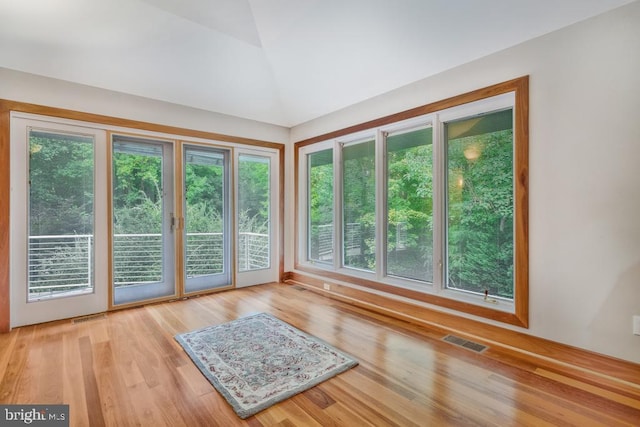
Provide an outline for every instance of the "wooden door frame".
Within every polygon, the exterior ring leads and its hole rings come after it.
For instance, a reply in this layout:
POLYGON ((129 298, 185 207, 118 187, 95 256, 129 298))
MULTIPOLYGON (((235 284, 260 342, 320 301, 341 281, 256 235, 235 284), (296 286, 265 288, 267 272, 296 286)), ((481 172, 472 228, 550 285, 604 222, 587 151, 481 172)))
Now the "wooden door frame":
POLYGON ((10 328, 10 202, 10 130, 11 112, 27 113, 100 124, 108 126, 115 126, 177 135, 183 137, 189 137, 240 144, 250 146, 271 148, 279 151, 280 165, 280 230, 278 238, 280 243, 279 268, 281 281, 283 276, 284 266, 284 229, 283 225, 284 211, 283 195, 284 185, 284 153, 285 145, 282 143, 265 141, 210 132, 133 120, 28 103, 10 100, 0 99, 0 276, 0 333, 9 332, 10 328))

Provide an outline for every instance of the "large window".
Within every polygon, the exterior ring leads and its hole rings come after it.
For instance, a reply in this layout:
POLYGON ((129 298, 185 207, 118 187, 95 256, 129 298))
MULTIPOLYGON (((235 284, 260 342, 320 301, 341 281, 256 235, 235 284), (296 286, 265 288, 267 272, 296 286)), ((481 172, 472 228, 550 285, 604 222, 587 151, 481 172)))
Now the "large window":
POLYGON ((388 275, 428 282, 433 282, 433 151, 431 126, 389 134, 385 139, 386 144, 386 220, 387 226, 386 249, 386 263, 388 275))
POLYGON ((526 181, 518 181, 526 172, 526 133, 515 124, 525 124, 526 114, 517 107, 526 105, 516 95, 518 87, 494 92, 495 96, 472 93, 469 97, 438 103, 439 107, 399 120, 379 120, 383 125, 362 129, 326 140, 319 138, 298 144, 299 200, 303 202, 299 225, 300 248, 296 268, 322 274, 320 269, 333 271, 331 277, 517 324, 526 325, 526 308, 521 302, 526 299, 526 181), (512 313, 516 316, 491 315, 490 312, 512 313))
POLYGON ((238 160, 238 270, 242 272, 269 268, 271 264, 270 247, 270 214, 271 210, 270 185, 270 157, 245 154, 239 154, 238 160))
POLYGON ((342 187, 343 213, 342 227, 343 263, 345 267, 370 271, 374 271, 376 267, 376 246, 375 231, 376 227, 375 214, 376 207, 375 188, 375 139, 352 144, 344 145, 342 149, 343 164, 342 168, 343 174, 342 187))
POLYGON ((447 288, 490 295, 509 299, 513 299, 513 268, 514 264, 513 225, 514 204, 513 200, 513 119, 512 109, 445 123, 447 167, 447 265, 447 288))

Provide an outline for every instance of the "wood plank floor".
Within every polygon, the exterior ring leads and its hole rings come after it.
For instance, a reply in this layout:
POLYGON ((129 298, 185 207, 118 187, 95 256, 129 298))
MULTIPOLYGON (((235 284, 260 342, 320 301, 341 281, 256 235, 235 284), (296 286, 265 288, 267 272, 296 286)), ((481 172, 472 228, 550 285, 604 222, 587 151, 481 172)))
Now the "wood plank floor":
POLYGON ((313 293, 300 286, 272 284, 115 312, 83 322, 62 321, 20 328, 0 336, 0 404, 69 404, 71 425, 78 426, 428 426, 466 425, 497 426, 640 426, 640 385, 623 381, 613 388, 610 381, 600 386, 586 371, 584 378, 536 363, 534 357, 525 357, 493 347, 478 353, 444 342, 442 330, 407 323, 313 293), (173 338, 176 334, 257 312, 268 312, 356 357, 360 363, 357 367, 243 421, 238 418, 230 407, 201 374, 173 338))

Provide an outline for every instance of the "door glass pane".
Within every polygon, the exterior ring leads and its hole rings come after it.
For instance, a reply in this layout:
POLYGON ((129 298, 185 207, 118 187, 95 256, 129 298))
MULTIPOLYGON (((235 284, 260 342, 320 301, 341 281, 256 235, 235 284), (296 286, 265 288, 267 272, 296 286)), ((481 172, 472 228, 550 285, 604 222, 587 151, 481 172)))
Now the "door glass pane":
POLYGON ((432 128, 425 128, 388 136, 386 140, 387 164, 387 274, 422 281, 433 282, 433 163, 432 128))
POLYGON ((83 294, 94 291, 93 263, 94 207, 94 142, 92 137, 49 133, 43 131, 29 130, 29 233, 28 256, 28 300, 83 294))
POLYGON ((142 142, 115 136, 113 147, 113 275, 115 294, 115 303, 129 302, 173 294, 173 279, 172 274, 175 261, 173 257, 172 220, 171 206, 173 206, 171 189, 173 185, 171 174, 172 163, 169 154, 169 147, 160 143, 142 142), (155 284, 161 286, 140 286, 155 284))
POLYGON ((268 157, 240 154, 238 158, 238 226, 239 233, 238 240, 238 267, 240 272, 261 269, 270 268, 270 161, 268 157))
POLYGON ((329 149, 310 154, 308 158, 308 198, 309 228, 308 260, 332 264, 334 259, 333 238, 334 234, 333 221, 333 150, 329 149))
POLYGON ((184 156, 185 218, 186 266, 186 280, 185 290, 189 292, 210 288, 218 284, 225 285, 230 284, 230 280, 215 281, 211 276, 224 274, 229 277, 228 258, 228 240, 227 173, 227 152, 201 147, 185 147, 184 156))
POLYGON ((447 253, 447 288, 483 294, 486 290, 492 295, 512 299, 514 278, 514 229, 513 216, 514 212, 513 155, 513 125, 512 110, 505 110, 445 124, 447 147, 447 253))
POLYGON ((363 270, 374 271, 376 266, 375 252, 375 140, 364 142, 343 147, 343 183, 342 187, 343 201, 343 262, 345 267, 355 268, 363 270))

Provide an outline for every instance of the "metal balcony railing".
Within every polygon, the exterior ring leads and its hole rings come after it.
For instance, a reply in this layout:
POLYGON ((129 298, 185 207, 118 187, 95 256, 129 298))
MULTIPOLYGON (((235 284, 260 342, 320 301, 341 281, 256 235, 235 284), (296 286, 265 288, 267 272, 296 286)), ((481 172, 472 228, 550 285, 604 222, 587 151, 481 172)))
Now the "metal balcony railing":
POLYGON ((245 232, 239 233, 238 250, 238 267, 240 272, 245 271, 269 268, 270 266, 270 253, 269 238, 268 234, 245 232))
POLYGON ((29 292, 30 298, 72 292, 82 293, 91 290, 93 285, 93 235, 50 235, 48 236, 29 236, 29 255, 28 266, 29 292))
MULTIPOLYGON (((93 285, 94 245, 93 235, 29 236, 29 270, 28 275, 30 300, 61 294, 91 292, 93 285)), ((163 252, 162 234, 117 234, 113 236, 114 283, 115 287, 156 282, 162 280, 163 252)), ((193 277, 223 272, 224 253, 222 233, 186 233, 186 277, 193 277)), ((240 271, 268 268, 270 259, 269 236, 265 234, 244 232, 239 234, 238 249, 238 265, 240 271)))

